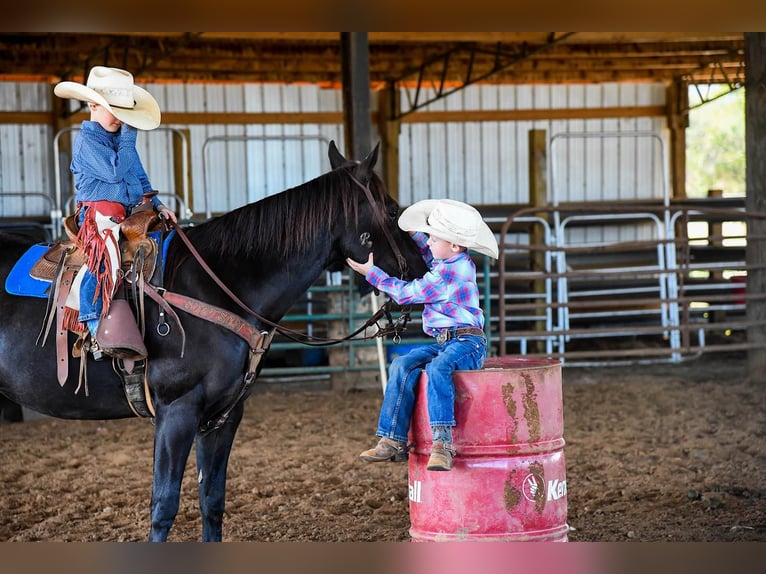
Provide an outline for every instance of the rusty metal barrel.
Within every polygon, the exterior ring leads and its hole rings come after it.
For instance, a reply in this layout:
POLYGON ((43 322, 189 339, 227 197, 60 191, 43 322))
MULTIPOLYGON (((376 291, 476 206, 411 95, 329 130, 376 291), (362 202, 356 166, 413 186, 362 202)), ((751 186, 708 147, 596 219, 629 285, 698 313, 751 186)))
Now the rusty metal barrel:
POLYGON ((455 415, 457 424, 453 431, 453 443, 458 452, 451 471, 426 471, 432 438, 427 409, 426 387, 429 381, 425 372, 421 375, 410 433, 409 484, 410 535, 413 541, 566 541, 568 532, 566 475, 564 452, 561 365, 557 360, 520 357, 488 358, 481 370, 455 372, 453 378, 456 392, 455 415))

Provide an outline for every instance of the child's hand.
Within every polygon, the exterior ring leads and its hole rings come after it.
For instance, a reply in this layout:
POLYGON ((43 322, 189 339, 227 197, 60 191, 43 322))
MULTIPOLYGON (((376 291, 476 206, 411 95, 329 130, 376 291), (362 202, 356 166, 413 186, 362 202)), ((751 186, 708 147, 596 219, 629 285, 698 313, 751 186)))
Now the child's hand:
POLYGON ((177 217, 175 213, 165 205, 161 205, 158 209, 159 214, 170 220, 173 224, 177 224, 177 217))
POLYGON ((121 149, 135 147, 137 136, 137 129, 127 124, 123 123, 120 129, 118 137, 118 144, 121 149))
POLYGON ((374 264, 373 252, 370 252, 367 262, 364 263, 360 263, 350 258, 347 258, 346 261, 350 268, 364 276, 366 275, 374 264))

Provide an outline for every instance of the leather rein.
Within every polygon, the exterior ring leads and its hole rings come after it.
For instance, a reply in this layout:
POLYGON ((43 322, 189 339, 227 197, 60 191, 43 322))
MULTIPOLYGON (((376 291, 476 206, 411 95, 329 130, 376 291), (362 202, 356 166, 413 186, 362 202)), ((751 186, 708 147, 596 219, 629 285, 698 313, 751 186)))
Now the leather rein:
MULTIPOLYGON (((373 325, 377 326, 376 334, 360 338, 364 340, 385 336, 393 332, 395 339, 400 339, 399 333, 404 330, 409 319, 410 309, 404 310, 398 319, 393 320, 390 309, 394 302, 390 298, 360 327, 352 333, 341 339, 319 338, 284 327, 252 310, 231 291, 206 263, 180 226, 170 224, 161 216, 166 227, 173 227, 190 252, 203 269, 230 299, 246 313, 289 339, 302 344, 313 346, 328 346, 337 344, 353 339, 373 325), (377 323, 385 315, 389 324, 383 328, 377 323)), ((262 333, 256 329, 239 316, 226 310, 183 295, 177 294, 141 281, 141 289, 161 306, 160 321, 157 330, 162 337, 169 333, 170 327, 164 320, 164 313, 170 314, 178 325, 182 336, 182 356, 185 343, 185 333, 177 315, 170 306, 180 308, 196 316, 223 326, 247 341, 252 351, 262 333)), ((378 209, 368 185, 364 185, 353 175, 349 174, 355 184, 362 188, 389 244, 396 257, 400 272, 403 277, 407 269, 406 262, 386 225, 382 210, 378 209)))

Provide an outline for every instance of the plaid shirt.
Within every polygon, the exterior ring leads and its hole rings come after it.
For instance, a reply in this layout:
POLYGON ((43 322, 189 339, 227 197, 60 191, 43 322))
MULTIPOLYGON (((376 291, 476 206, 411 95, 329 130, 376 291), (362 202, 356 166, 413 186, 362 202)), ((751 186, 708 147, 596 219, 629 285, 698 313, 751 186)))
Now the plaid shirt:
MULTIPOLYGON (((70 168, 73 174, 76 191, 76 202, 107 201, 122 203, 128 210, 141 202, 143 193, 151 191, 152 187, 139 157, 135 146, 137 130, 125 125, 116 133, 107 132, 101 125, 93 121, 83 121, 80 132, 73 143, 72 159, 70 168)), ((155 195, 153 202, 157 208, 161 203, 155 195)))
POLYGON ((365 277, 368 282, 391 297, 397 304, 424 304, 423 315, 423 329, 426 334, 434 336, 442 329, 457 327, 473 327, 484 328, 484 314, 479 305, 479 293, 476 281, 476 267, 469 254, 464 252, 445 260, 435 260, 427 244, 428 237, 418 231, 413 236, 430 270, 422 277, 408 282, 390 276, 374 264, 365 277))

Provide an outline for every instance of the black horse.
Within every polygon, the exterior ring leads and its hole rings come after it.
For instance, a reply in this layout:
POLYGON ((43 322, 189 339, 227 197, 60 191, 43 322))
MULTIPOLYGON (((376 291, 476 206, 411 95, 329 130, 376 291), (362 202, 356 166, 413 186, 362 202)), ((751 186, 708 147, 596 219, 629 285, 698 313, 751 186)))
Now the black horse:
MULTIPOLYGON (((373 169, 377 160, 378 146, 361 162, 347 161, 331 142, 329 153, 332 171, 306 183, 185 230, 188 239, 216 275, 247 306, 264 320, 243 311, 214 281, 177 236, 169 243, 165 265, 165 289, 233 312, 258 329, 269 330, 325 270, 342 270, 346 256, 362 261, 373 251, 376 264, 391 274, 411 279, 427 271, 412 239, 397 226, 398 207, 373 169)), ((203 541, 221 541, 227 466, 235 434, 243 414, 243 400, 237 400, 250 354, 249 344, 231 331, 182 311, 177 312, 185 333, 184 358, 180 358, 182 343, 179 328, 164 337, 157 333, 159 306, 146 301, 149 396, 156 412, 150 541, 166 541, 178 510, 183 471, 194 442, 196 450, 203 541), (202 428, 230 407, 225 423, 206 433, 202 428)), ((79 371, 79 359, 70 361, 68 383, 62 387, 57 383, 55 344, 35 345, 46 308, 45 299, 13 296, 0 289, 0 395, 42 413, 65 419, 114 419, 134 416, 110 361, 88 362, 88 394, 74 393, 79 371)), ((0 286, 11 268, 30 245, 30 240, 0 233, 0 286)))

